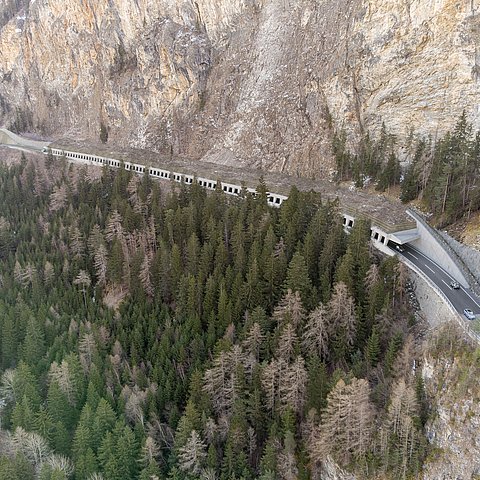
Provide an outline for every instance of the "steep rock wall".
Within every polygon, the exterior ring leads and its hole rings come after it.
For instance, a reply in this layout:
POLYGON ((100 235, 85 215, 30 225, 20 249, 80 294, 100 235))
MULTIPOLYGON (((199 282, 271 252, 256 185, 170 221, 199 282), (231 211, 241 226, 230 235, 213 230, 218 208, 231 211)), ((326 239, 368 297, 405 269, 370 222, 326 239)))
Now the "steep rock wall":
POLYGON ((443 479, 453 479, 464 480, 476 478, 480 475, 480 408, 479 397, 480 387, 478 377, 479 370, 478 355, 464 345, 459 345, 463 352, 458 352, 454 355, 445 352, 439 356, 437 351, 431 356, 426 356, 422 371, 428 394, 432 402, 432 411, 431 419, 427 424, 427 436, 435 448, 425 463, 423 475, 424 480, 443 479))
POLYGON ((420 134, 434 136, 447 130, 462 111, 480 128, 480 33, 479 0, 197 0, 0 0, 0 59, 0 122, 24 130, 35 130, 54 137, 64 134, 98 140, 101 124, 107 128, 111 142, 230 164, 240 164, 307 175, 327 174, 331 169, 330 146, 333 128, 346 128, 353 143, 365 129, 377 131, 383 122, 400 140, 406 138, 411 129, 420 134))

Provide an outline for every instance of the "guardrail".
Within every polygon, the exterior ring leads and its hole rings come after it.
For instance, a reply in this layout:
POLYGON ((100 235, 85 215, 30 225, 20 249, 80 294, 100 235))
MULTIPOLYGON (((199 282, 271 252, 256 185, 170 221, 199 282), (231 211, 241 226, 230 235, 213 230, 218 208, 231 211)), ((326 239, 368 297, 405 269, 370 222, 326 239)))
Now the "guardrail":
POLYGON ((477 343, 480 343, 480 335, 476 333, 457 311, 451 302, 448 298, 428 276, 415 265, 415 264, 404 257, 398 256, 399 260, 401 261, 422 278, 423 278, 432 289, 445 303, 449 309, 452 313, 454 318, 462 329, 471 339, 477 343))
POLYGON ((422 224, 432 235, 448 254, 457 267, 463 274, 473 292, 480 296, 480 286, 476 278, 470 270, 468 266, 439 233, 436 229, 430 226, 422 214, 415 209, 410 208, 406 210, 410 216, 422 223, 422 224))

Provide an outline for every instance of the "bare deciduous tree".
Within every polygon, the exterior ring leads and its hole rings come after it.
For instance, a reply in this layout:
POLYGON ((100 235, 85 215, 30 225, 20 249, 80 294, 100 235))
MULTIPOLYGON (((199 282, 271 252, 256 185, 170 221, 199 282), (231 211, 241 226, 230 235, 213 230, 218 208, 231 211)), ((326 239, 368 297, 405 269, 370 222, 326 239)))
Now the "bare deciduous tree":
POLYGON ((105 237, 109 242, 114 240, 116 238, 122 240, 124 236, 124 230, 122 224, 122 218, 118 211, 114 210, 111 214, 107 222, 105 233, 105 237))
POLYGON ((276 350, 276 356, 286 362, 290 362, 295 356, 298 343, 298 338, 296 334, 294 326, 289 322, 283 329, 279 339, 278 344, 276 350))
POLYGON ((308 377, 304 360, 301 356, 298 356, 293 364, 287 367, 280 384, 280 390, 281 404, 283 408, 289 406, 297 413, 301 412, 305 403, 307 381, 308 377))
POLYGON ((199 475, 202 469, 203 464, 206 457, 206 447, 199 435, 194 429, 192 431, 186 445, 180 448, 179 457, 179 465, 181 470, 192 475, 199 475))
POLYGON ((46 462, 52 469, 52 470, 60 472, 64 474, 66 478, 70 477, 74 471, 74 467, 72 461, 67 457, 63 455, 57 454, 52 454, 47 458, 46 462))
POLYGON ((52 453, 47 441, 40 434, 25 431, 22 427, 17 427, 12 438, 13 444, 15 448, 26 456, 28 460, 32 462, 37 469, 45 462, 52 453))
POLYGON ((144 427, 145 423, 144 409, 147 396, 147 390, 140 390, 136 385, 132 390, 127 384, 122 390, 121 395, 125 402, 125 414, 128 420, 134 424, 139 423, 144 427))
POLYGON ((71 405, 75 405, 75 387, 72 381, 68 363, 65 359, 59 364, 55 361, 51 364, 49 372, 49 382, 56 382, 60 388, 60 389, 66 396, 68 401, 71 405))
POLYGON ((4 371, 1 378, 0 389, 0 395, 5 401, 9 402, 16 399, 15 394, 15 369, 9 369, 4 371))
POLYGON ((318 307, 309 314, 308 320, 305 326, 303 334, 302 343, 306 352, 314 352, 321 358, 325 359, 328 355, 328 343, 330 335, 330 319, 326 307, 321 303, 318 307))
POLYGON ((332 326, 336 331, 338 327, 343 328, 346 340, 349 345, 353 345, 356 333, 356 324, 355 303, 353 298, 349 295, 347 286, 342 282, 338 282, 335 286, 331 299, 328 305, 332 321, 332 326))
POLYGON ((351 456, 360 456, 364 454, 369 446, 373 427, 374 409, 369 399, 370 389, 367 380, 354 378, 348 385, 341 379, 327 397, 327 406, 322 416, 322 423, 318 433, 318 439, 312 444, 311 454, 313 460, 318 462, 324 460, 326 456, 331 455, 343 462, 348 462, 351 456))
POLYGON ((82 337, 79 342, 79 354, 81 363, 85 371, 88 372, 92 363, 94 355, 96 351, 96 342, 93 333, 85 333, 82 337))
POLYGON ((78 274, 73 283, 76 285, 80 285, 82 287, 82 291, 84 300, 85 309, 87 309, 86 293, 86 289, 90 286, 91 282, 90 276, 89 275, 86 271, 82 270, 80 270, 79 274, 78 274))
POLYGON ((305 317, 305 311, 302 304, 300 293, 297 291, 293 293, 291 289, 288 289, 288 291, 275 308, 272 317, 280 324, 288 322, 292 323, 297 328, 303 321, 305 317))
POLYGON ((67 202, 67 186, 63 183, 59 186, 54 187, 53 191, 50 196, 50 211, 53 212, 59 211, 65 207, 67 202))

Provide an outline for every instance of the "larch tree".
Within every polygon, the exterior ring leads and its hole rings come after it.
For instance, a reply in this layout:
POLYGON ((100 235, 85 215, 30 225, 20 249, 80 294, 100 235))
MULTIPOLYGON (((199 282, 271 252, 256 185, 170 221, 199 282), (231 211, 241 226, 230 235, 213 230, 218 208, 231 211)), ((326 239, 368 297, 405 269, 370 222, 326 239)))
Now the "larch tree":
POLYGON ((372 264, 367 272, 367 273, 365 277, 365 284, 367 288, 368 291, 370 292, 375 285, 379 282, 381 278, 378 266, 376 264, 372 264))
POLYGON ((265 337, 262 332, 261 328, 259 324, 255 322, 249 330, 245 339, 242 344, 244 350, 246 355, 250 362, 252 367, 260 361, 261 350, 265 337))
POLYGON ((369 399, 370 388, 366 380, 353 378, 349 384, 340 379, 327 398, 327 406, 322 416, 322 421, 316 442, 312 445, 311 454, 313 460, 318 462, 323 460, 325 456, 331 454, 334 458, 343 463, 348 463, 352 457, 362 457, 369 448, 373 430, 374 408, 369 399))
POLYGON ((383 430, 388 434, 389 440, 385 441, 381 444, 382 452, 388 463, 389 457, 399 455, 400 459, 396 466, 397 473, 401 475, 402 478, 406 478, 409 465, 412 460, 417 454, 416 447, 421 434, 417 428, 419 412, 419 406, 417 401, 415 389, 406 383, 404 378, 400 378, 394 385, 392 390, 390 403, 387 414, 387 418, 383 426, 383 430))
POLYGON ((219 413, 229 413, 233 405, 236 394, 236 383, 237 367, 243 364, 244 359, 244 355, 240 347, 227 352, 221 352, 215 359, 213 363, 213 367, 205 372, 203 389, 210 397, 215 410, 219 413))
POLYGON ((66 205, 68 196, 66 183, 62 183, 61 185, 55 187, 52 192, 50 196, 50 212, 56 212, 63 209, 66 205))
POLYGON ((78 274, 73 283, 77 285, 81 286, 81 290, 83 294, 85 309, 87 309, 86 291, 88 287, 89 287, 91 283, 91 279, 89 274, 84 270, 80 270, 79 274, 78 274))
POLYGON ((102 243, 95 248, 94 257, 94 266, 97 279, 97 285, 102 287, 106 285, 107 275, 108 253, 105 245, 102 243))
POLYGON ((298 345, 299 341, 294 327, 291 323, 287 323, 281 332, 276 350, 276 354, 277 358, 281 359, 288 363, 294 358, 297 352, 298 345))
POLYGON ((337 331, 341 331, 341 334, 344 335, 345 341, 348 346, 352 346, 354 342, 356 333, 357 325, 354 299, 350 295, 346 285, 342 282, 338 282, 335 286, 330 302, 328 303, 328 307, 330 314, 333 328, 337 331))
POLYGON ((280 388, 280 381, 281 377, 286 370, 287 366, 284 360, 277 360, 273 359, 263 367, 261 378, 262 387, 265 393, 265 402, 267 409, 273 412, 279 404, 280 388))
POLYGON ((288 288, 287 292, 275 308, 272 317, 280 324, 291 322, 296 327, 300 326, 305 317, 305 312, 299 290, 294 292, 288 288))
POLYGON ((151 268, 151 259, 149 254, 145 254, 140 268, 139 278, 143 288, 148 298, 154 298, 154 289, 152 281, 151 268))
POLYGON ((124 229, 122 223, 122 217, 118 211, 114 210, 108 219, 105 231, 105 238, 110 242, 116 238, 121 239, 124 237, 124 229))
POLYGON ((75 225, 70 228, 69 234, 70 232, 70 247, 72 254, 73 252, 74 257, 81 258, 84 256, 85 250, 85 242, 84 238, 77 225, 75 225))
POLYGON ((305 325, 302 338, 302 344, 305 351, 310 355, 314 353, 323 359, 328 358, 329 348, 329 339, 331 335, 331 330, 330 319, 327 308, 322 303, 318 307, 309 314, 307 323, 305 325))
POLYGON ((180 448, 179 457, 179 465, 182 471, 195 476, 199 476, 207 456, 206 449, 206 445, 195 430, 192 430, 189 438, 184 446, 180 448))
POLYGON ((288 366, 280 382, 280 390, 281 402, 284 409, 291 407, 296 414, 300 414, 306 401, 306 391, 308 376, 303 357, 298 356, 292 364, 288 366))
POLYGON ((394 268, 395 275, 394 284, 395 291, 392 296, 393 302, 395 298, 395 294, 398 294, 402 303, 404 298, 404 294, 409 278, 409 273, 408 269, 405 264, 399 261, 394 268))
POLYGON ((80 360, 83 367, 86 372, 89 371, 92 364, 94 355, 97 351, 97 345, 93 333, 86 332, 81 338, 79 342, 79 350, 80 360))

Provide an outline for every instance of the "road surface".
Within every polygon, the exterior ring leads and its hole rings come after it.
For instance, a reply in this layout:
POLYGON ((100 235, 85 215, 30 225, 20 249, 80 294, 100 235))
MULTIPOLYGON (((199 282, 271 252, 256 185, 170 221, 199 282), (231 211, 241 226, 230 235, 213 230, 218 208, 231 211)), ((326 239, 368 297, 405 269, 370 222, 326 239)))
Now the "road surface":
POLYGON ((480 298, 473 293, 470 289, 465 289, 461 285, 459 289, 454 289, 449 285, 454 278, 428 257, 413 247, 407 244, 402 245, 403 252, 397 251, 394 244, 389 244, 389 247, 396 252, 399 256, 403 256, 411 262, 429 278, 443 293, 450 301, 459 314, 465 317, 463 311, 465 309, 471 309, 478 319, 480 316, 480 298))
MULTIPOLYGON (((480 298, 475 295, 471 290, 460 287, 460 289, 454 289, 449 285, 453 279, 450 275, 432 260, 408 244, 402 246, 403 252, 396 251, 394 243, 389 245, 398 255, 403 256, 414 264, 439 288, 450 301, 456 310, 462 315, 465 308, 472 310, 474 314, 480 317, 480 298)), ((47 146, 49 142, 34 141, 17 135, 5 129, 0 128, 0 143, 5 144, 12 148, 23 149, 36 152, 41 152, 43 147, 47 146)))
POLYGON ((40 153, 44 147, 48 146, 50 142, 32 140, 24 137, 19 136, 8 130, 0 127, 0 144, 6 146, 10 148, 16 149, 24 151, 32 151, 30 152, 40 153))

